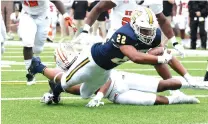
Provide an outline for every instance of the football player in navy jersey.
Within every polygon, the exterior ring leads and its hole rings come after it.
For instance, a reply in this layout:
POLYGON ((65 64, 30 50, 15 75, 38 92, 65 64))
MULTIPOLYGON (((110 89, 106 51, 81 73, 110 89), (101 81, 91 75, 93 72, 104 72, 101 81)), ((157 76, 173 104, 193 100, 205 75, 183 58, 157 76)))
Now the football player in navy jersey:
MULTIPOLYGON (((89 98, 97 90, 108 80, 111 70, 117 66, 129 60, 139 64, 154 64, 167 63, 172 64, 177 63, 174 61, 170 63, 168 62, 174 57, 165 50, 163 52, 163 48, 159 47, 159 51, 157 56, 155 55, 145 54, 146 51, 150 52, 155 50, 160 43, 160 31, 157 27, 157 21, 155 16, 151 10, 147 8, 144 8, 139 11, 135 11, 132 15, 131 22, 117 30, 110 39, 109 41, 103 44, 101 43, 96 43, 91 47, 91 51, 79 53, 73 52, 68 53, 63 49, 57 50, 60 60, 67 65, 66 72, 55 71, 54 69, 48 68, 44 65, 41 62, 38 58, 33 58, 32 63, 28 71, 33 75, 37 73, 41 73, 51 80, 54 80, 55 83, 49 83, 52 90, 53 96, 53 101, 58 104, 60 93, 73 86, 78 84, 82 84, 80 88, 80 94, 82 98, 89 98)), ((174 69, 177 69, 177 66, 174 66, 174 69)), ((177 61, 179 65, 181 64, 177 61)), ((185 69, 181 71, 186 71, 185 69)))

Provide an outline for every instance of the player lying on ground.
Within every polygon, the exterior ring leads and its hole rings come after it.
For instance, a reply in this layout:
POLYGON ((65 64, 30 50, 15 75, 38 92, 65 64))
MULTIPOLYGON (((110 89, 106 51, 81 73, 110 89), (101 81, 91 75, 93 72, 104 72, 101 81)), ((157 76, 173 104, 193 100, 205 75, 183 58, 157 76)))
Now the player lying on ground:
MULTIPOLYGON (((69 88, 75 85, 83 83, 80 89, 80 94, 82 98, 89 98, 98 89, 105 83, 106 83, 109 77, 111 69, 116 67, 129 60, 133 61, 134 63, 141 64, 149 64, 168 63, 172 59, 172 55, 166 52, 161 56, 161 51, 159 56, 143 53, 143 52, 153 48, 156 48, 160 43, 161 34, 159 29, 157 29, 157 22, 156 17, 150 19, 145 13, 147 8, 145 8, 140 11, 135 11, 132 15, 131 24, 127 24, 115 32, 109 41, 105 43, 96 43, 90 48, 91 50, 83 52, 79 54, 72 54, 69 59, 62 55, 62 60, 64 61, 68 60, 67 64, 68 68, 67 72, 61 75, 57 74, 55 71, 48 68, 44 65, 36 58, 32 58, 32 63, 28 71, 33 75, 37 73, 43 73, 47 78, 51 79, 55 78, 56 86, 51 88, 54 96, 52 97, 57 100, 60 94, 60 93, 69 88)), ((199 84, 197 84, 190 84, 195 86, 199 84)), ((148 11, 152 13, 150 9, 148 11)), ((177 68, 177 66, 174 67, 177 68)))
MULTIPOLYGON (((85 106, 89 107, 93 107, 98 106, 105 103, 100 101, 103 97, 108 99, 109 100, 114 103, 121 104, 143 105, 155 105, 166 104, 193 103, 197 103, 201 102, 196 98, 191 96, 183 95, 185 94, 180 94, 169 96, 162 96, 154 94, 154 93, 161 92, 167 90, 173 90, 178 89, 182 87, 184 88, 189 87, 188 83, 184 80, 185 81, 182 81, 175 79, 160 80, 159 78, 154 78, 154 77, 137 74, 118 71, 112 70, 110 75, 110 79, 98 90, 97 95, 85 106)), ((70 88, 66 89, 65 88, 65 92, 76 95, 80 95, 80 86, 82 85, 77 85, 70 88)), ((53 96, 54 95, 49 92, 44 94, 42 100, 42 102, 47 104, 51 104, 53 100, 53 96)), ((53 85, 54 81, 50 81, 51 85, 53 85)))

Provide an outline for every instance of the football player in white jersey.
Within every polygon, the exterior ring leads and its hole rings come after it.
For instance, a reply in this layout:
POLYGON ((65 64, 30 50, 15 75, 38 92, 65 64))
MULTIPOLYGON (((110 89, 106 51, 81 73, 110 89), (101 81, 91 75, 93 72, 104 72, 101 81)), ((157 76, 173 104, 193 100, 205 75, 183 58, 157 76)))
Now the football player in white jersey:
MULTIPOLYGON (((154 105, 169 104, 192 103, 192 104, 201 102, 198 99, 192 96, 188 96, 183 94, 174 95, 170 96, 164 96, 156 95, 155 93, 164 91, 170 89, 175 90, 173 89, 177 89, 180 87, 184 87, 188 86, 186 82, 181 80, 175 79, 161 80, 158 78, 153 77, 149 76, 132 73, 124 72, 120 71, 112 70, 110 75, 110 79, 97 91, 96 96, 85 106, 90 107, 96 107, 102 104, 104 104, 104 102, 100 102, 102 98, 106 98, 112 102, 118 104, 122 104, 143 105, 154 105)), ((66 92, 71 94, 80 95, 80 85, 77 85, 65 90, 66 92)), ((52 104, 52 97, 53 95, 49 92, 50 93, 45 93, 42 98, 41 102, 48 104, 52 104)))
MULTIPOLYGON (((164 33, 172 43, 174 47, 179 53, 182 56, 184 56, 184 50, 182 46, 183 45, 178 44, 178 43, 174 35, 174 33, 171 27, 170 23, 166 18, 162 12, 163 10, 163 4, 162 0, 154 0, 156 1, 148 0, 105 0, 101 0, 91 11, 88 15, 88 16, 85 22, 86 23, 84 27, 83 33, 87 33, 88 33, 90 28, 95 21, 98 17, 101 12, 102 14, 102 12, 113 8, 113 12, 111 17, 112 25, 108 35, 106 36, 111 36, 112 33, 126 23, 130 21, 130 17, 133 10, 137 9, 139 10, 140 9, 139 6, 145 6, 151 8, 154 13, 155 13, 158 20, 159 24, 161 28, 164 33)), ((79 37, 81 38, 82 35, 84 36, 84 34, 83 34, 79 37)), ((165 44, 166 43, 162 44, 165 45, 165 44)))
MULTIPOLYGON (((126 23, 130 21, 130 18, 132 11, 136 9, 139 10, 141 9, 141 6, 146 6, 152 9, 152 10, 155 14, 159 23, 160 27, 164 33, 172 43, 175 49, 179 52, 181 56, 184 56, 184 49, 182 45, 178 44, 174 35, 174 33, 171 26, 169 21, 166 18, 162 12, 163 10, 163 4, 162 0, 154 0, 156 1, 148 0, 111 0, 105 1, 107 0, 101 0, 90 12, 85 22, 86 23, 81 34, 78 38, 83 39, 87 32, 88 33, 90 28, 95 21, 102 12, 113 8, 113 13, 111 16, 111 20, 112 26, 107 35, 112 34, 116 30, 126 23)), ((160 75, 163 75, 163 79, 167 79, 171 78, 171 76, 170 71, 169 71, 167 66, 163 64, 159 64, 161 65, 156 65, 154 66, 157 71, 160 75)))
POLYGON ((182 40, 182 44, 185 46, 187 46, 188 39, 185 39, 185 30, 189 25, 188 26, 189 17, 188 4, 189 0, 177 0, 175 1, 176 5, 176 16, 173 16, 173 20, 174 24, 177 24, 180 30, 180 35, 182 40))
MULTIPOLYGON (((49 27, 50 23, 50 13, 49 15, 50 9, 49 4, 50 0, 22 0, 22 5, 23 9, 22 9, 20 21, 19 25, 20 35, 22 39, 23 43, 23 53, 25 62, 26 70, 30 66, 33 55, 34 54, 38 56, 43 50, 44 43, 47 37, 49 27)), ((72 26, 76 31, 76 29, 73 24, 71 19, 67 13, 66 14, 63 5, 63 3, 58 0, 55 1, 52 1, 60 12, 64 16, 65 20, 67 26, 72 26)), ((35 80, 33 76, 29 74, 26 75, 27 79, 27 85, 31 85, 35 83, 35 80)))

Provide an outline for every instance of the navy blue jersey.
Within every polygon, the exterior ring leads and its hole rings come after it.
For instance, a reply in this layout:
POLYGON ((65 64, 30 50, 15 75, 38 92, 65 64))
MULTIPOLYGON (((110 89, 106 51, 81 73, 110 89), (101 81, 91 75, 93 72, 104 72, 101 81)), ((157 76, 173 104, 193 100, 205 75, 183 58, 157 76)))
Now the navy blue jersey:
POLYGON ((131 27, 129 23, 123 26, 115 32, 109 40, 105 43, 97 43, 92 46, 91 51, 92 56, 97 65, 98 65, 104 69, 108 70, 113 68, 129 60, 128 57, 127 57, 120 51, 119 46, 124 45, 131 45, 140 51, 147 50, 151 48, 157 47, 161 42, 161 31, 158 29, 157 28, 156 36, 152 43, 153 44, 148 45, 144 43, 139 40, 131 27))

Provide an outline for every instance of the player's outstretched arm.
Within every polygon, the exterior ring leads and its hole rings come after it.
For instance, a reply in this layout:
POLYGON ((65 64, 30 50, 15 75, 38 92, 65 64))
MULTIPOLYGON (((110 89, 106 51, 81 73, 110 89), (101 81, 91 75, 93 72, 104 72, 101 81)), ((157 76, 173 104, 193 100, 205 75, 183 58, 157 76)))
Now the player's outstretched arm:
POLYGON ((109 79, 98 91, 96 94, 96 96, 91 99, 86 106, 89 107, 97 107, 101 105, 104 105, 104 102, 101 102, 102 99, 108 90, 111 84, 111 80, 109 79))
POLYGON ((120 49, 122 53, 126 56, 132 61, 135 63, 142 64, 154 64, 163 63, 167 63, 172 59, 172 55, 170 54, 166 54, 162 56, 156 56, 147 54, 140 52, 137 51, 133 46, 129 45, 124 45, 120 46, 120 49))
MULTIPOLYGON (((158 20, 158 24, 159 22, 160 27, 164 33, 167 38, 171 41, 174 48, 181 56, 182 57, 186 56, 185 55, 183 46, 178 43, 175 36, 172 28, 169 21, 167 19, 163 13, 160 13, 156 15, 156 16, 158 20)), ((165 44, 166 43, 161 44, 164 46, 165 44)))

